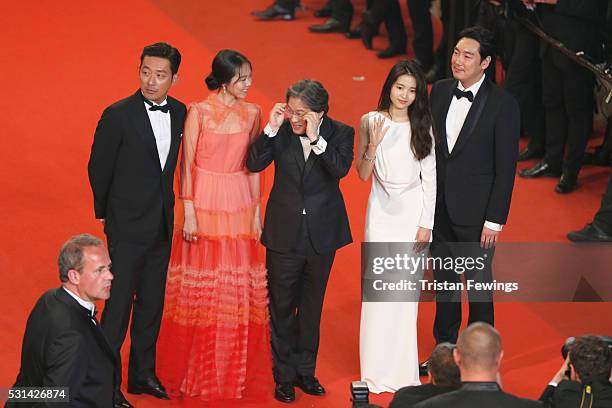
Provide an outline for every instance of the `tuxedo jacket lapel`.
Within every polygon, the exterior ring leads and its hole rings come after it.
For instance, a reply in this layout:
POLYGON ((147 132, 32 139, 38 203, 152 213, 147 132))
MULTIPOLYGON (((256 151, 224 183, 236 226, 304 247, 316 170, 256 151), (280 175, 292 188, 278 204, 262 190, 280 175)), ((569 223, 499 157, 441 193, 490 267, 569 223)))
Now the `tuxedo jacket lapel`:
MULTIPOLYGON (((331 122, 327 116, 323 116, 321 125, 319 131, 319 135, 325 139, 328 143, 332 136, 332 126, 331 122)), ((306 162, 304 172, 304 178, 306 178, 319 158, 320 156, 311 151, 306 162)))
POLYGON ((295 159, 301 175, 303 175, 305 164, 304 155, 302 145, 298 135, 293 134, 290 128, 289 130, 288 136, 289 138, 289 149, 294 158, 295 159))
POLYGON ((152 157, 157 163, 161 172, 162 171, 158 152, 155 138, 148 114, 147 114, 142 95, 138 90, 133 98, 131 108, 132 112, 130 115, 134 125, 138 132, 144 144, 150 152, 152 157))
POLYGON ((474 129, 480 118, 488 98, 490 88, 489 81, 485 79, 480 88, 469 111, 452 152, 452 154, 458 153, 466 143, 469 138, 473 133, 474 129))
MULTIPOLYGON (((180 130, 181 128, 181 124, 178 118, 178 110, 175 104, 171 104, 170 112, 171 124, 171 143, 169 152, 168 156, 168 160, 173 157, 177 157, 177 152, 179 148, 181 140, 181 134, 180 130)), ((167 161, 164 170, 165 172, 168 167, 168 161, 167 161)), ((171 103, 169 99, 167 103, 171 103)))
POLYGON ((446 122, 448 113, 453 96, 453 90, 457 85, 457 80, 451 82, 451 86, 446 90, 443 96, 444 97, 443 101, 444 103, 442 111, 441 109, 441 114, 438 120, 438 130, 440 138, 441 143, 443 148, 443 152, 446 157, 450 155, 448 147, 447 135, 446 130, 446 122))
POLYGON ((96 325, 88 314, 88 311, 66 292, 64 288, 61 287, 56 290, 56 295, 59 300, 69 306, 72 311, 82 319, 85 325, 94 332, 94 337, 102 349, 108 354, 112 361, 116 364, 116 354, 112 349, 101 329, 99 323, 96 325))

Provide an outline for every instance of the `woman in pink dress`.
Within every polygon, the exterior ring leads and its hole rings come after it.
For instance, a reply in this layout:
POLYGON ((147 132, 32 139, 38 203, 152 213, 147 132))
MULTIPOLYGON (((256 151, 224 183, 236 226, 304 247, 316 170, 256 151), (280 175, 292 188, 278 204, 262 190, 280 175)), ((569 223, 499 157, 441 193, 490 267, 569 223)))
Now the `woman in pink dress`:
POLYGON ((258 135, 260 126, 260 106, 243 101, 252 82, 251 65, 247 58, 233 50, 222 50, 214 57, 211 74, 206 78, 207 87, 213 91, 206 100, 190 105, 185 123, 181 169, 180 195, 184 205, 184 224, 177 227, 173 240, 173 248, 167 278, 165 307, 158 347, 158 372, 171 398, 214 400, 256 397, 267 390, 261 379, 270 378, 271 366, 267 301, 266 272, 259 243, 261 229, 259 212, 260 184, 259 176, 248 172, 245 166, 247 150, 252 139, 258 135))

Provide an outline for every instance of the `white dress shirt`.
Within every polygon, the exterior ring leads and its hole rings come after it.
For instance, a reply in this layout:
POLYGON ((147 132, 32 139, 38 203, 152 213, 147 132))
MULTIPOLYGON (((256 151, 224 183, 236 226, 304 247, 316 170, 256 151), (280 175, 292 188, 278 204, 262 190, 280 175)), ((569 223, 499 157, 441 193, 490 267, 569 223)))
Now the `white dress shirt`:
POLYGON ((94 318, 95 311, 95 307, 94 303, 81 299, 80 297, 68 289, 66 287, 62 286, 63 289, 81 305, 81 306, 90 311, 90 316, 93 322, 96 323, 95 319, 94 318))
MULTIPOLYGON (((159 158, 162 171, 164 169, 170 149, 171 139, 171 118, 169 112, 165 113, 160 110, 153 111, 149 110, 150 106, 147 102, 144 102, 145 106, 151 125, 155 138, 159 158)), ((166 99, 158 106, 163 106, 167 104, 167 99, 166 99)), ((154 102, 150 101, 152 105, 159 105, 154 102)))
MULTIPOLYGON (((324 138, 320 134, 320 128, 322 123, 322 119, 318 124, 317 133, 318 137, 316 145, 311 145, 310 140, 306 137, 299 137, 302 147, 305 161, 307 161, 311 151, 318 155, 324 153, 326 149, 327 143, 324 138)), ((264 133, 270 138, 275 137, 278 132, 278 129, 274 130, 269 122, 264 129, 264 133)), ((302 214, 305 216, 306 212, 304 207, 302 214)))
MULTIPOLYGON (((459 99, 453 95, 446 118, 446 134, 449 153, 453 150, 472 104, 466 97, 459 99)), ((486 75, 483 75, 480 80, 468 88, 464 88, 461 82, 459 80, 457 86, 460 91, 471 91, 475 99, 486 75)), ((489 221, 485 221, 484 226, 495 231, 502 231, 503 225, 495 223, 489 221)))

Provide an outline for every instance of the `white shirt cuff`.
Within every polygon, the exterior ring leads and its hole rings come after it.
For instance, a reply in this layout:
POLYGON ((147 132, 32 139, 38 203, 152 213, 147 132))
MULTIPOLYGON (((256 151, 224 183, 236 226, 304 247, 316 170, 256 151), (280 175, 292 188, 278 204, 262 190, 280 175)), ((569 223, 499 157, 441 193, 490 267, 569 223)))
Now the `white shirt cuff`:
POLYGON ((554 387, 557 387, 558 385, 556 382, 552 381, 547 384, 554 387))
POLYGON ((503 225, 487 221, 485 221, 484 226, 485 227, 495 231, 502 231, 503 227, 503 225))
POLYGON ((327 144, 326 140, 322 137, 320 135, 316 144, 312 146, 312 150, 315 154, 319 155, 325 152, 327 144))
POLYGON ((270 138, 275 137, 278 132, 278 129, 274 130, 271 126, 269 122, 264 129, 264 134, 265 134, 270 138))

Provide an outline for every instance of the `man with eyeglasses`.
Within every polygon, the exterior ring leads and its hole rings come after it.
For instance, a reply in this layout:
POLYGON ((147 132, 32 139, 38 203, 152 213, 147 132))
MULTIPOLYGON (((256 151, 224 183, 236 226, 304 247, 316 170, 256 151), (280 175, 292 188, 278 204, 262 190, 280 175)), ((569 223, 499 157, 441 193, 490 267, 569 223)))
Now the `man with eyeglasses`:
POLYGON ((271 109, 269 121, 263 132, 251 147, 247 165, 250 171, 261 172, 274 161, 275 171, 274 184, 268 201, 262 235, 262 243, 267 248, 266 261, 268 272, 269 303, 272 334, 272 349, 276 399, 287 403, 295 400, 294 385, 311 395, 324 395, 325 391, 315 376, 315 370, 319 339, 321 313, 326 286, 336 250, 352 242, 347 213, 338 182, 348 173, 353 161, 354 129, 328 117, 328 93, 319 82, 312 80, 300 80, 288 89, 285 103, 278 103, 271 109))

